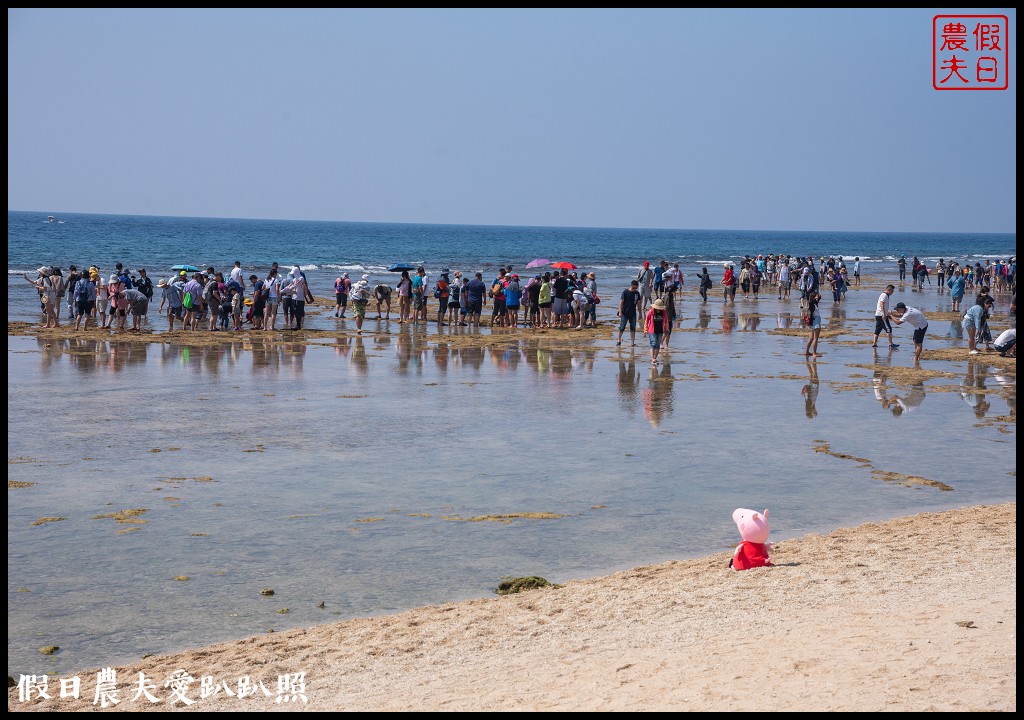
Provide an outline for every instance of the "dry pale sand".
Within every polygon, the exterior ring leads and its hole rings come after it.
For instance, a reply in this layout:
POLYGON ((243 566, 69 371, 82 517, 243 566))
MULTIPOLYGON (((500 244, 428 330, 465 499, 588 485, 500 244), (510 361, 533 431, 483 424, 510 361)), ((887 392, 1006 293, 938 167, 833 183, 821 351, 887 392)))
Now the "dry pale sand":
MULTIPOLYGON (((242 700, 220 693, 200 700, 198 681, 186 695, 197 700, 188 710, 431 711, 446 710, 783 711, 1016 711, 1015 502, 918 515, 787 541, 774 548, 775 567, 738 572, 726 569, 728 554, 661 564, 518 594, 421 608, 401 613, 255 637, 172 655, 151 657, 117 669, 121 710, 185 709, 131 699, 130 685, 142 671, 155 683, 157 697, 169 697, 162 681, 177 669, 211 677, 235 687, 240 676, 260 677, 276 697, 278 675, 305 672, 305 702, 278 703, 263 695, 242 700)), ((9 689, 9 709, 94 710, 95 670, 82 673, 82 699, 19 703, 17 689, 9 689)))

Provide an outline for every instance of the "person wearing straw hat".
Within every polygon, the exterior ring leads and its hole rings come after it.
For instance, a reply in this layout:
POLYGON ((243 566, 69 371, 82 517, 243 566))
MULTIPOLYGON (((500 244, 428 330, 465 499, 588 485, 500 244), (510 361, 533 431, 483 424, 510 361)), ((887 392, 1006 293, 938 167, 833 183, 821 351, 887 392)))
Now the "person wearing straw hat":
POLYGON ((669 321, 665 304, 661 298, 657 298, 652 303, 651 307, 647 312, 645 316, 644 332, 647 336, 651 347, 651 365, 658 365, 658 357, 664 332, 669 321))

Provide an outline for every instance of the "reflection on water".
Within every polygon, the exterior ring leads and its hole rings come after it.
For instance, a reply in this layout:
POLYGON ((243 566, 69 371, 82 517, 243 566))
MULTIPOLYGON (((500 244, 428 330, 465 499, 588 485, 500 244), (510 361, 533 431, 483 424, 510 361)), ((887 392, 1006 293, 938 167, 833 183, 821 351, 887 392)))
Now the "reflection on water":
POLYGON ((674 394, 674 378, 672 374, 670 361, 664 361, 660 367, 656 366, 650 367, 647 385, 642 392, 644 415, 652 427, 656 428, 661 425, 663 421, 671 416, 673 410, 674 394))
POLYGON ((960 396, 973 410, 977 418, 983 418, 991 407, 990 402, 985 398, 988 391, 986 384, 988 365, 969 358, 967 365, 967 373, 961 384, 960 396))
POLYGON ((886 377, 881 373, 876 371, 873 378, 873 390, 875 399, 879 401, 883 408, 890 411, 894 417, 898 417, 911 412, 919 408, 925 399, 926 393, 923 381, 918 381, 906 386, 899 386, 895 388, 889 388, 886 377))
POLYGON ((815 357, 809 357, 806 361, 808 376, 808 381, 801 390, 805 403, 805 414, 808 419, 814 419, 817 415, 816 401, 819 393, 819 380, 817 362, 815 357))
POLYGON ((83 373, 91 373, 101 368, 117 371, 145 363, 148 357, 149 345, 145 343, 126 342, 115 340, 78 338, 60 339, 44 339, 37 336, 36 341, 41 357, 41 367, 45 371, 60 362, 63 357, 67 356, 73 366, 83 373))
POLYGON ((831 310, 830 323, 833 326, 841 326, 845 324, 847 318, 846 305, 840 302, 841 303, 834 303, 831 310))
POLYGON ((737 317, 735 312, 731 306, 723 309, 723 313, 721 319, 722 332, 726 334, 731 333, 737 322, 737 317))
POLYGON ((754 313, 744 313, 740 315, 740 320, 742 331, 747 332, 754 332, 758 330, 761 320, 760 314, 754 313))
POLYGON ((638 404, 640 375, 632 354, 628 360, 620 358, 618 364, 618 372, 616 380, 617 394, 620 406, 629 414, 635 414, 638 404))
POLYGON ((704 305, 701 305, 699 309, 699 313, 697 318, 696 327, 703 329, 707 329, 709 326, 711 317, 704 305))

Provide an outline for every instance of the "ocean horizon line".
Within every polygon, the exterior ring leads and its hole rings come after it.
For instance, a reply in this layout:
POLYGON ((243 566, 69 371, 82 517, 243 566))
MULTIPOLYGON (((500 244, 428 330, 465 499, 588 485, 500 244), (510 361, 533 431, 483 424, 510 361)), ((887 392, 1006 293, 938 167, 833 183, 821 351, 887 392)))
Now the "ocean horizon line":
MULTIPOLYGON (((63 217, 76 216, 103 217, 128 217, 189 220, 219 220, 237 222, 316 223, 347 225, 392 225, 416 227, 441 227, 558 230, 603 230, 673 232, 769 233, 802 234, 842 234, 855 233, 867 235, 913 235, 922 233, 943 236, 1015 236, 1017 231, 931 230, 802 229, 754 228, 691 228, 652 226, 558 225, 489 223, 419 222, 404 221, 324 219, 187 215, 70 211, 63 213, 63 217)), ((9 208, 8 213, 38 214, 45 218, 59 216, 60 212, 13 209, 9 208)))

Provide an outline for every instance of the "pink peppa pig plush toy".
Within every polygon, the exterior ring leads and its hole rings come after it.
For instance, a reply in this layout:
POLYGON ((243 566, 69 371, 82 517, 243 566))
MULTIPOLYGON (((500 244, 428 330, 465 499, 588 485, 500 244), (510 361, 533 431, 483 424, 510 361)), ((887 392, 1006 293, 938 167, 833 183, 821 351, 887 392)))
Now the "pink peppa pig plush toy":
POLYGON ((737 570, 741 570, 772 565, 769 555, 771 544, 767 540, 769 535, 768 514, 767 508, 761 513, 743 508, 737 508, 733 513, 732 517, 737 526, 743 541, 737 546, 734 556, 730 561, 729 567, 737 570))

